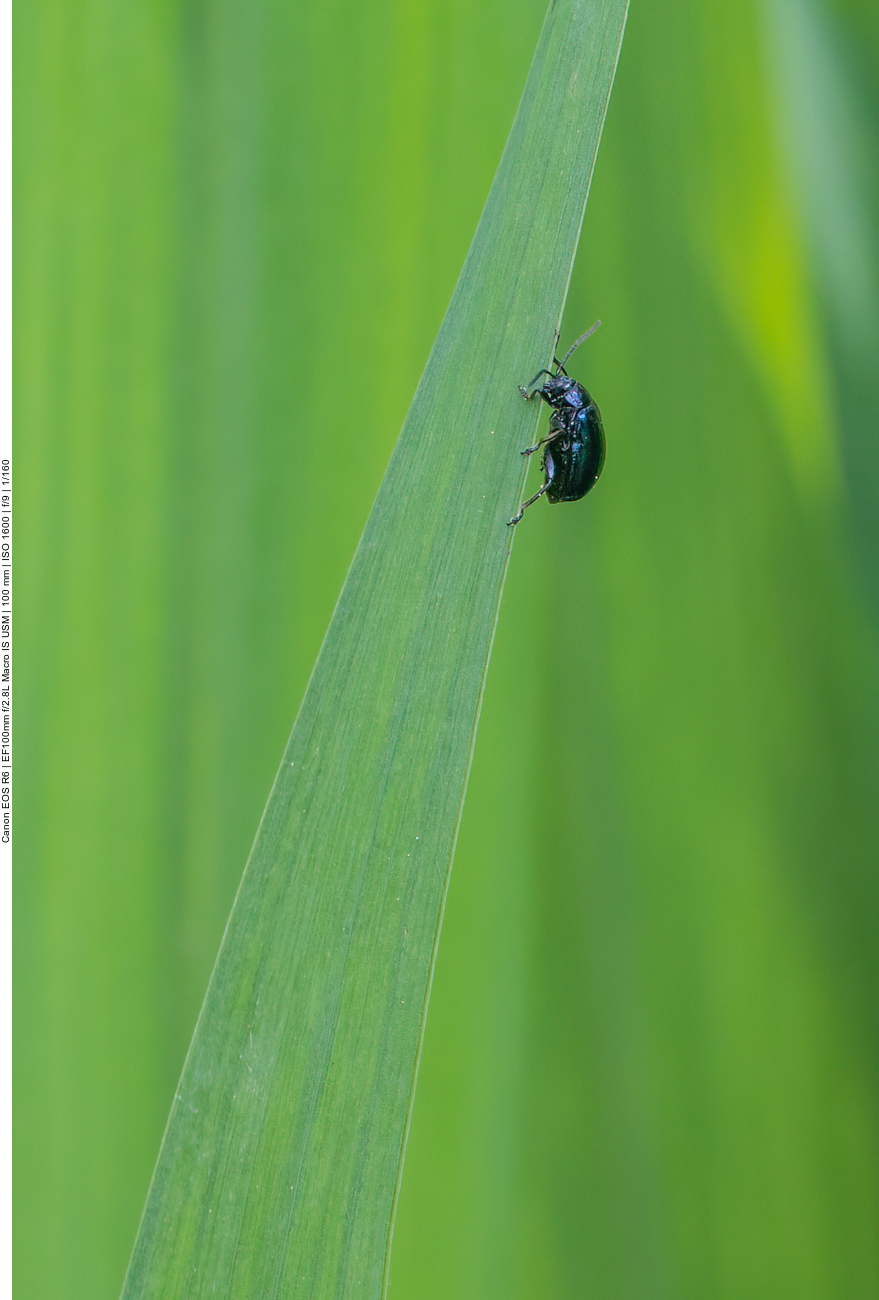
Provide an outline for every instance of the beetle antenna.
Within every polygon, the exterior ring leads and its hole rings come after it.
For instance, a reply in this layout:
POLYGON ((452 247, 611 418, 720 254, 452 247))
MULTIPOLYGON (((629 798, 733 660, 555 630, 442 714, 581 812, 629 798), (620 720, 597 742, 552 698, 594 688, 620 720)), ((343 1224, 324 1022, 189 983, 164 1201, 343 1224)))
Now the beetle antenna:
POLYGON ((566 364, 569 359, 581 344, 587 340, 600 326, 602 322, 599 318, 592 327, 579 337, 574 343, 565 355, 562 361, 556 363, 560 370, 564 370, 566 364))

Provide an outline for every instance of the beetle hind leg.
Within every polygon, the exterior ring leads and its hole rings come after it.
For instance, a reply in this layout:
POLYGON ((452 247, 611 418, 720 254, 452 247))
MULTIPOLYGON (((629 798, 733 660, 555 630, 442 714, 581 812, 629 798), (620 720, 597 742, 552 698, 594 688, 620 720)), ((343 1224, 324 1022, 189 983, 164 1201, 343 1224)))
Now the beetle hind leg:
POLYGON ((522 518, 525 510, 539 499, 547 490, 549 482, 543 484, 535 494, 521 505, 518 512, 508 522, 508 526, 515 526, 522 518))

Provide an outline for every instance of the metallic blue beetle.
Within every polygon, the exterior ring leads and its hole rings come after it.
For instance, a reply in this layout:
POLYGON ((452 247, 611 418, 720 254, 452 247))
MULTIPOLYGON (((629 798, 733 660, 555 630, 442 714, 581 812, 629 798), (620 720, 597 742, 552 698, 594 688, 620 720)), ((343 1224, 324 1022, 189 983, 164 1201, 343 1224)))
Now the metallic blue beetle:
POLYGON ((604 464, 606 449, 605 437, 599 409, 584 386, 568 376, 565 366, 572 354, 601 325, 599 320, 573 344, 561 362, 554 358, 555 371, 540 370, 527 387, 518 389, 527 401, 538 395, 552 408, 548 434, 535 445, 524 450, 521 455, 530 456, 543 445, 542 466, 546 480, 537 493, 522 504, 517 514, 508 521, 509 526, 518 524, 527 508, 545 494, 551 503, 575 501, 586 495, 598 480, 604 464), (541 376, 547 376, 545 383, 537 388, 532 387, 541 376))

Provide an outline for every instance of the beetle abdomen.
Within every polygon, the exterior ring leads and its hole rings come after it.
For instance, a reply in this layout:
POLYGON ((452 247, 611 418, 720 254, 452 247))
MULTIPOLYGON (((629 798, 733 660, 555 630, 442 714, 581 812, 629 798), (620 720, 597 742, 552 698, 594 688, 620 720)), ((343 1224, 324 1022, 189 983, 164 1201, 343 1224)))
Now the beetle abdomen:
POLYGON ((546 446, 543 463, 547 485, 546 496, 551 503, 578 501, 589 492, 599 478, 604 464, 606 447, 603 427, 599 409, 592 399, 588 398, 587 404, 580 408, 554 417, 563 431, 546 446))

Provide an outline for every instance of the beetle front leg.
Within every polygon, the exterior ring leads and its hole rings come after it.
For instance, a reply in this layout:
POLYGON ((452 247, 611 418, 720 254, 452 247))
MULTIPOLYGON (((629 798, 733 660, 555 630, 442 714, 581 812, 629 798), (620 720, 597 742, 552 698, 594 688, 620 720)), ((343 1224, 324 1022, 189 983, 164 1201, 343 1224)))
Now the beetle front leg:
POLYGON ((539 395, 547 400, 542 388, 533 388, 534 385, 541 376, 546 375, 551 379, 555 377, 554 373, 547 369, 541 369, 526 386, 518 386, 520 393, 525 400, 531 400, 534 396, 539 395), (530 393, 528 389, 534 389, 530 393))

